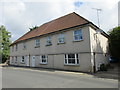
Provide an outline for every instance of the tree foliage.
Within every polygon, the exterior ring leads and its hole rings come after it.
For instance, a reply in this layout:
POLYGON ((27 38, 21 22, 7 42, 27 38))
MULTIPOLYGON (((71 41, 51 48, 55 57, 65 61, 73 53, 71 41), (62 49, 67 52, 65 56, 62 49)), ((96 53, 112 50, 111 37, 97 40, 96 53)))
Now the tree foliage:
POLYGON ((109 31, 110 38, 109 39, 109 43, 110 51, 111 55, 119 59, 120 59, 120 54, 119 56, 120 52, 120 26, 113 28, 113 30, 111 31, 109 31))
POLYGON ((29 27, 30 31, 35 29, 39 27, 37 26, 32 26, 30 29, 29 27))
POLYGON ((10 37, 11 37, 10 32, 7 31, 5 27, 6 26, 1 25, 3 26, 0 26, 0 54, 2 59, 2 63, 3 63, 8 59, 9 55, 9 51, 10 47, 9 49, 10 42, 11 44, 10 37))

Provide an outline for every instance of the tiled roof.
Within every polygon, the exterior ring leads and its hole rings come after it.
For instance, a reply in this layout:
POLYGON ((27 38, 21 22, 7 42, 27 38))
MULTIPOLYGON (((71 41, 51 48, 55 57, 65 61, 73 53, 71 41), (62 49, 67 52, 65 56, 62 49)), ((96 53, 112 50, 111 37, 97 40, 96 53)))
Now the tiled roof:
POLYGON ((36 29, 30 31, 25 34, 21 37, 11 44, 11 45, 23 40, 24 40, 34 37, 50 33, 54 32, 68 28, 73 27, 75 26, 84 24, 89 23, 89 21, 75 13, 74 11, 73 13, 71 13, 67 15, 61 17, 57 19, 51 21, 42 25, 36 29))

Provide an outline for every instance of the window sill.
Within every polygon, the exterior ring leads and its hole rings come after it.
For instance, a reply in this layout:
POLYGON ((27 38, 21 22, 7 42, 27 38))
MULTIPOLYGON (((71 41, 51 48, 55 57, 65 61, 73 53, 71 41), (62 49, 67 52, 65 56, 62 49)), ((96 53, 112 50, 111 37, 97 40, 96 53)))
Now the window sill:
POLYGON ((47 46, 51 46, 53 44, 47 44, 49 45, 45 45, 47 46))
POLYGON ((22 49, 25 50, 26 50, 26 48, 22 49))
POLYGON ((60 45, 61 44, 65 44, 65 42, 60 42, 62 43, 58 42, 57 44, 60 45))
POLYGON ((63 64, 66 66, 79 66, 81 64, 63 64))
POLYGON ((80 42, 84 40, 82 39, 80 40, 73 40, 73 42, 80 42))
POLYGON ((39 48, 41 46, 35 46, 35 48, 39 48))
POLYGON ((40 64, 45 65, 47 65, 47 63, 44 63, 40 62, 40 64))
POLYGON ((21 64, 25 64, 25 62, 21 62, 21 64))

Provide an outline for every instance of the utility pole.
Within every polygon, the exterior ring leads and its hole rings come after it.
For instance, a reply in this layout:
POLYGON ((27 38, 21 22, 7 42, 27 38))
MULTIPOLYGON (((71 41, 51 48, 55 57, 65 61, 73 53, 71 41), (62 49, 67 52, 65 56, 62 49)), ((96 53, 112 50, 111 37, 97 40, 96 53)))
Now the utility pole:
POLYGON ((102 9, 95 8, 91 8, 97 11, 97 13, 98 25, 100 27, 99 15, 99 11, 102 11, 102 9))

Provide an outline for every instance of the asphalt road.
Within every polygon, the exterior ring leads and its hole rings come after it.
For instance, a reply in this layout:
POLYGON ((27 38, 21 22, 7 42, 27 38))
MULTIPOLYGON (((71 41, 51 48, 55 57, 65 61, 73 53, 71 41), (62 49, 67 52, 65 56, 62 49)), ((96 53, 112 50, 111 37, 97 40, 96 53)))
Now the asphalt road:
POLYGON ((117 80, 109 79, 95 78, 94 76, 80 73, 67 72, 63 71, 51 71, 47 70, 49 71, 43 70, 35 70, 20 68, 4 67, 2 70, 2 88, 118 88, 118 82, 117 80))

